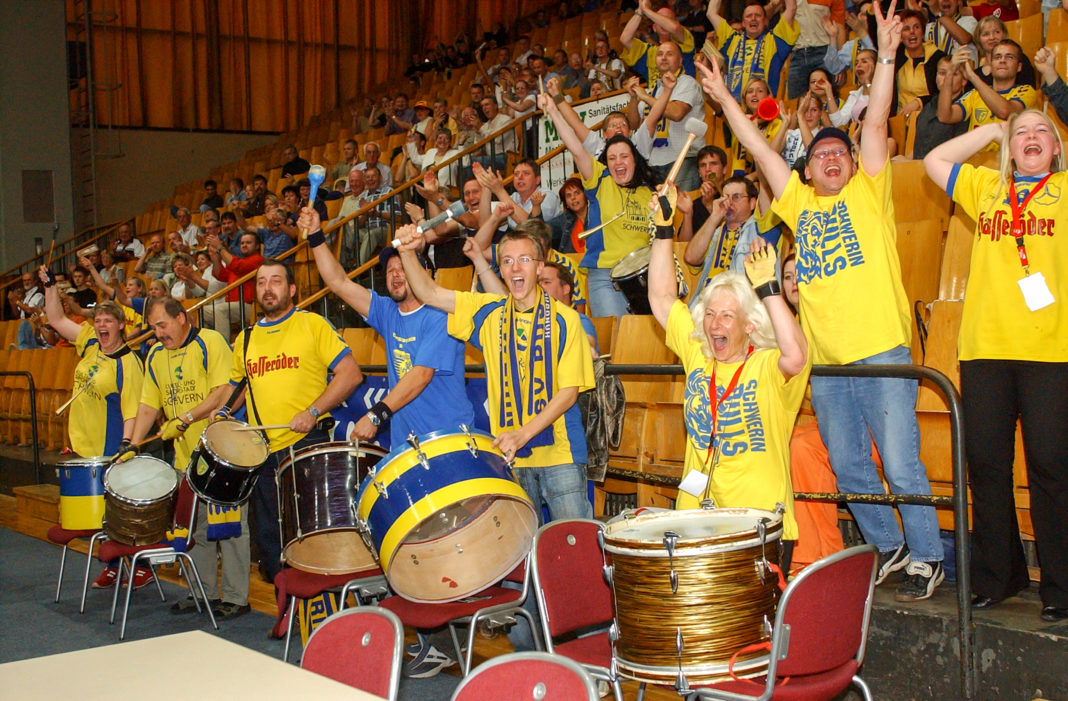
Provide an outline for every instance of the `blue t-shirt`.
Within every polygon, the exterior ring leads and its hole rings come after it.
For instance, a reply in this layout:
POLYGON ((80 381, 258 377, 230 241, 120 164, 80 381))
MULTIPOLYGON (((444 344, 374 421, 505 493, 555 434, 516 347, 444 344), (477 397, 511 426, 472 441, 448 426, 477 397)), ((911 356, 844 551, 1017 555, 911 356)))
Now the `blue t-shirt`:
POLYGON ((600 356, 599 345, 597 341, 597 334, 596 329, 591 319, 583 313, 579 312, 580 322, 585 333, 594 340, 594 351, 600 356))
MULTIPOLYGON (((273 232, 265 228, 258 228, 258 234, 263 246, 263 257, 266 258, 280 260, 282 255, 296 245, 294 241, 282 231, 273 232)), ((291 257, 284 262, 291 262, 293 257, 291 257)))
POLYGON ((385 339, 389 382, 391 390, 414 365, 434 369, 434 376, 422 392, 394 414, 390 421, 391 443, 394 447, 402 445, 410 432, 421 435, 435 431, 458 431, 460 424, 473 426, 474 412, 465 392, 464 373, 464 344, 447 333, 447 315, 439 310, 425 305, 410 313, 402 313, 396 303, 372 291, 367 323, 385 339))

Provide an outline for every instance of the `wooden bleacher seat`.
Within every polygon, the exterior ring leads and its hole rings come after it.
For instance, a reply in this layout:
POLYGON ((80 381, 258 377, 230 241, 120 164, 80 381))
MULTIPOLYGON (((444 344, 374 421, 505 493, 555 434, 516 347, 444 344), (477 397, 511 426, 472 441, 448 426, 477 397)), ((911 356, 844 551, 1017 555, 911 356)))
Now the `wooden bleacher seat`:
POLYGON ((1032 57, 1043 44, 1043 19, 1041 13, 1026 17, 1022 17, 1014 21, 1006 22, 1007 37, 1017 42, 1023 50, 1025 56, 1032 57))
POLYGON ((1018 11, 1020 18, 1024 18, 1041 13, 1041 0, 1017 0, 1018 11))
POLYGON ((970 261, 974 224, 968 217, 961 212, 953 216, 949 222, 941 266, 938 288, 938 300, 959 300, 963 299, 970 268, 970 261))
POLYGON ((373 329, 365 327, 363 328, 347 328, 342 330, 342 336, 345 341, 352 351, 355 361, 362 366, 370 363, 373 350, 374 337, 377 335, 373 329))
POLYGON ((472 286, 473 270, 471 266, 456 268, 443 268, 436 271, 434 277, 436 283, 443 288, 456 291, 470 291, 472 286))
POLYGON ((901 160, 891 161, 892 177, 892 196, 896 222, 905 222, 929 220, 937 220, 944 231, 951 213, 951 200, 934 182, 927 178, 922 161, 901 160))
MULTIPOLYGON (((1050 11, 1048 25, 1046 29, 1046 41, 1047 45, 1059 42, 1064 42, 1068 41, 1068 12, 1060 8, 1050 11)), ((1058 69, 1060 69, 1060 61, 1058 61, 1058 69)), ((1061 54, 1057 54, 1060 60, 1061 54)), ((1062 77, 1065 75, 1061 73, 1062 77)))
POLYGON ((614 345, 616 331, 618 327, 619 317, 610 316, 612 317, 592 317, 591 320, 595 328, 598 345, 601 355, 611 355, 614 345))
POLYGON ((918 300, 927 302, 935 299, 938 291, 944 237, 942 225, 936 220, 900 222, 897 227, 897 239, 896 244, 900 262, 903 284, 910 305, 918 300))
MULTIPOLYGON (((948 377, 959 387, 959 366, 957 358, 957 347, 963 302, 938 300, 932 303, 930 315, 927 325, 928 332, 924 365, 940 371, 948 377)), ((949 411, 940 394, 926 386, 921 386, 917 402, 917 408, 926 411, 949 411)))

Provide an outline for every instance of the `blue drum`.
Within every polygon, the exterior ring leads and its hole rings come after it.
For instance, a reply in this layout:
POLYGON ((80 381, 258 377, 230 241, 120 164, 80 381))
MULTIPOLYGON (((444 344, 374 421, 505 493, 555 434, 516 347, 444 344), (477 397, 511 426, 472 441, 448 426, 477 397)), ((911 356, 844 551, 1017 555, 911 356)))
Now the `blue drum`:
POLYGON ((101 528, 105 507, 104 473, 110 462, 110 458, 102 457, 76 458, 62 462, 57 467, 60 491, 60 521, 62 528, 69 530, 88 530, 101 528))
POLYGON ((359 522, 378 555, 380 565, 396 594, 416 602, 451 602, 468 596, 500 580, 526 557, 539 522, 530 498, 514 478, 505 458, 492 444, 492 436, 464 428, 459 433, 437 432, 409 440, 409 446, 398 448, 381 460, 364 479, 357 497, 359 522))

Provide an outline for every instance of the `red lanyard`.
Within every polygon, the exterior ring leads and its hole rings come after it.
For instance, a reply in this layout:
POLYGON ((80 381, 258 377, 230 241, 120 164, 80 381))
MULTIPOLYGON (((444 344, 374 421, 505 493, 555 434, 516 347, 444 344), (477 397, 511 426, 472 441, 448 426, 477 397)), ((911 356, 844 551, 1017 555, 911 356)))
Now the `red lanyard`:
POLYGON ((1026 272, 1029 266, 1024 240, 1024 227, 1022 216, 1029 202, 1036 193, 1043 188, 1052 175, 1052 172, 1047 175, 1033 187, 1021 203, 1018 203, 1014 179, 1010 181, 1010 197, 1009 202, 1012 213, 1011 231, 1016 243, 1021 264, 1026 272))
POLYGON ((713 368, 710 380, 709 393, 710 408, 711 414, 709 444, 706 459, 706 465, 713 453, 714 440, 717 422, 718 408, 736 388, 743 370, 754 349, 752 345, 749 345, 746 357, 735 372, 730 382, 718 400, 715 399, 716 384, 715 380, 717 364, 714 360, 713 368))

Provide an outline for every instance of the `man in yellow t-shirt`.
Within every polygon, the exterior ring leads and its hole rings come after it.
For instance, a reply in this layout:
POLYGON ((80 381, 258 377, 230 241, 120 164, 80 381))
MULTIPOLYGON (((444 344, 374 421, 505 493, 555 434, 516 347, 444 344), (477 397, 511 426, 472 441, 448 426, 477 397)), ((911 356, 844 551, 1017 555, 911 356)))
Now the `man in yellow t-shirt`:
POLYGON ((620 40, 624 50, 620 56, 624 63, 634 69, 650 87, 659 79, 660 71, 656 60, 660 45, 667 41, 676 43, 681 54, 683 71, 691 76, 695 73, 694 63, 695 41, 692 33, 677 21, 674 11, 669 7, 663 7, 658 10, 652 10, 651 0, 639 0, 638 8, 622 30, 620 40), (651 45, 635 37, 637 33, 643 17, 649 18, 658 41, 651 45))
POLYGON ((773 96, 777 94, 783 67, 800 35, 800 27, 795 20, 796 0, 786 0, 782 14, 775 27, 769 30, 767 14, 763 3, 758 0, 747 0, 742 17, 743 33, 736 32, 719 12, 722 0, 710 0, 707 13, 715 31, 715 41, 727 64, 727 83, 734 101, 740 100, 742 89, 752 80, 758 78, 767 81, 773 96))
MULTIPOLYGON (((228 395, 232 353, 229 345, 218 331, 194 328, 180 301, 170 297, 151 298, 146 304, 145 316, 158 341, 150 349, 146 362, 146 374, 132 438, 134 444, 144 439, 154 427, 161 411, 166 422, 160 432, 163 439, 174 441, 176 470, 185 471, 213 411, 228 395)), ((217 618, 230 619, 250 611, 248 601, 250 556, 246 507, 239 506, 240 532, 230 537, 209 541, 208 506, 203 500, 198 500, 196 525, 192 534, 197 544, 189 551, 204 585, 205 593, 217 618), (222 587, 221 595, 216 571, 219 555, 222 561, 222 587)), ((180 613, 197 611, 191 596, 172 605, 172 611, 180 613)))
MULTIPOLYGON (((940 91, 937 114, 939 121, 948 124, 955 124, 967 119, 969 132, 986 123, 1005 120, 1012 114, 1028 109, 1040 108, 1038 93, 1032 86, 1018 83, 1018 75, 1022 65, 1022 51, 1018 43, 1005 38, 994 47, 990 63, 991 69, 992 85, 988 85, 974 69, 968 48, 958 49, 952 60, 951 67, 960 73, 974 87, 954 102, 950 90, 940 91)), ((999 149, 996 141, 989 144, 984 150, 990 151, 999 149)))
MULTIPOLYGON (((759 164, 776 199, 771 208, 795 231, 801 323, 812 348, 812 363, 842 365, 911 364, 909 306, 902 284, 896 245, 887 144, 887 121, 893 96, 894 61, 901 38, 901 19, 883 17, 877 5, 873 7, 878 26, 878 60, 871 87, 867 116, 862 127, 859 162, 854 163, 849 136, 834 127, 819 131, 808 145, 805 185, 771 147, 733 99, 717 68, 703 69, 705 89, 722 105, 730 127, 759 164)), ((893 493, 912 495, 931 494, 925 468, 919 458, 919 432, 914 409, 918 383, 896 378, 827 377, 812 377, 812 404, 842 492, 882 494, 884 490, 868 448, 873 437, 884 462, 884 473, 893 493)), ((943 554, 934 507, 907 505, 899 508, 904 534, 890 505, 852 504, 850 508, 865 539, 880 550, 877 582, 883 582, 891 572, 907 569, 895 598, 905 602, 927 599, 944 579, 943 554)))
POLYGON ((236 387, 245 382, 245 400, 250 425, 285 426, 266 430, 271 452, 257 479, 250 503, 255 520, 257 545, 266 575, 272 581, 280 569, 281 552, 275 475, 279 464, 289 456, 288 447, 297 449, 329 441, 328 431, 319 423, 329 417, 329 411, 347 399, 364 378, 348 346, 329 322, 319 315, 295 308, 296 289, 290 268, 279 261, 268 259, 261 264, 256 275, 256 297, 264 316, 235 339, 230 385, 236 387))

